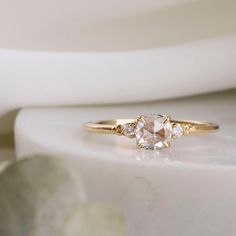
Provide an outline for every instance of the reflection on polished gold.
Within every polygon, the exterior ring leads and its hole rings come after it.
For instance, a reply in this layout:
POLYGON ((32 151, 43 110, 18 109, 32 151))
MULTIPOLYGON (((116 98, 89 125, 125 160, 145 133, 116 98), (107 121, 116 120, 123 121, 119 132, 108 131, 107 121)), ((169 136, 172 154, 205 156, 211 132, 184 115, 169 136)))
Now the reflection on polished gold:
POLYGON ((147 116, 141 115, 134 119, 125 119, 109 120, 94 122, 90 122, 85 124, 85 130, 92 132, 111 134, 122 135, 129 138, 136 138, 136 143, 138 148, 153 149, 161 149, 170 147, 170 140, 183 136, 183 135, 207 133, 219 129, 219 126, 215 124, 207 122, 192 121, 186 120, 172 120, 170 116, 156 114, 146 115, 147 116))

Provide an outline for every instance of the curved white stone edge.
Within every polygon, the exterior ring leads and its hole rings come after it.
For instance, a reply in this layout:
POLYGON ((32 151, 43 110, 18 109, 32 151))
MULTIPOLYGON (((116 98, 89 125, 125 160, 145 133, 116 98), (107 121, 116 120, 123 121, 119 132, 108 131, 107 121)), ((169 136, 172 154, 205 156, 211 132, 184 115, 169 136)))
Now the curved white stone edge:
POLYGON ((228 31, 233 21, 232 17, 228 17, 234 5, 230 4, 214 4, 214 8, 212 7, 211 0, 204 2, 193 0, 162 0, 156 1, 150 0, 133 2, 133 0, 120 1, 110 0, 95 1, 91 0, 86 1, 80 0, 77 1, 71 0, 64 2, 56 2, 53 0, 47 0, 47 11, 45 11, 45 3, 42 1, 35 4, 28 0, 23 0, 20 2, 15 2, 14 7, 7 1, 1 4, 0 13, 0 47, 21 49, 65 51, 89 50, 90 51, 107 49, 136 48, 145 45, 155 45, 159 41, 165 42, 169 39, 173 42, 173 38, 180 36, 180 40, 186 39, 183 35, 185 31, 188 38, 202 37, 205 38, 210 35, 221 35, 228 31), (191 25, 195 25, 193 34, 191 25), (53 14, 57 8, 57 14, 53 14), (180 35, 175 33, 181 31, 180 35), (203 13, 202 9, 206 9, 203 13))
MULTIPOLYGON (((236 227, 232 222, 235 218, 236 204, 235 206, 236 189, 232 186, 236 178, 236 172, 235 165, 214 165, 214 162, 209 165, 199 165, 192 162, 186 163, 182 161, 177 162, 167 161, 148 164, 143 161, 130 161, 129 154, 122 145, 117 144, 117 149, 125 149, 119 155, 121 160, 116 162, 117 150, 108 148, 115 145, 108 141, 115 138, 100 136, 95 140, 90 135, 90 147, 83 142, 83 135, 80 130, 81 122, 78 118, 84 120, 86 116, 99 115, 99 109, 90 111, 85 109, 83 113, 78 112, 78 109, 34 109, 21 111, 18 116, 15 128, 17 157, 21 158, 28 154, 41 153, 48 153, 76 159, 80 165, 80 171, 90 200, 95 201, 112 203, 124 211, 128 221, 129 231, 129 236, 141 236, 145 235, 152 236, 160 235, 193 236, 201 235, 205 236, 226 235, 236 235, 236 227), (98 139, 101 143, 97 144, 98 139)), ((231 139, 226 135, 228 131, 223 128, 223 133, 215 139, 225 136, 227 142, 231 139)), ((212 106, 212 115, 217 111, 217 107, 212 106)), ((194 140, 196 146, 198 140, 194 140)), ((187 157, 191 160, 192 156, 187 157)))
MULTIPOLYGON (((79 104, 122 103, 144 101, 191 95, 225 89, 234 87, 236 84, 235 76, 236 76, 235 62, 236 56, 236 34, 231 36, 194 42, 178 46, 146 50, 134 51, 94 53, 60 53, 0 50, 0 80, 1 84, 0 89, 0 117, 13 109, 30 106, 74 105, 79 104)), ((12 127, 7 119, 0 119, 0 133, 5 133, 10 131, 12 127)))

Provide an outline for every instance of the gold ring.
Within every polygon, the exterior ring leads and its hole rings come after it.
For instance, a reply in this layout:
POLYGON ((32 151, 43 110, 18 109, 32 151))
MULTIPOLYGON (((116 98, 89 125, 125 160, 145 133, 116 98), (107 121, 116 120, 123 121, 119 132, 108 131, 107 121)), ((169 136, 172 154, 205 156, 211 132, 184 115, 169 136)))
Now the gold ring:
POLYGON ((110 134, 114 134, 131 138, 136 138, 136 143, 138 148, 153 149, 161 149, 165 148, 170 147, 170 140, 180 137, 184 135, 195 134, 200 134, 215 131, 220 127, 213 123, 207 122, 203 122, 187 120, 173 120, 167 115, 153 114, 151 115, 141 115, 134 119, 123 119, 107 120, 95 122, 89 122, 84 125, 85 130, 92 132, 110 134))

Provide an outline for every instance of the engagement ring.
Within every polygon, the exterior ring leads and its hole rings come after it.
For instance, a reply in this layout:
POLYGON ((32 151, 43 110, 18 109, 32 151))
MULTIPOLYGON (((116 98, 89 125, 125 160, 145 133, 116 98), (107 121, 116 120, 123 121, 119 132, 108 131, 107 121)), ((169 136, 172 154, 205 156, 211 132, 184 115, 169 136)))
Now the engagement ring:
POLYGON ((194 121, 188 120, 173 120, 167 115, 153 114, 151 115, 141 115, 134 119, 122 119, 108 120, 93 122, 86 123, 84 127, 88 131, 93 132, 110 134, 114 134, 127 137, 136 139, 136 143, 138 148, 152 149, 161 149, 165 148, 170 147, 170 140, 173 139, 178 138, 184 135, 194 134, 198 134, 207 133, 219 129, 219 126, 215 124, 207 122, 194 121))

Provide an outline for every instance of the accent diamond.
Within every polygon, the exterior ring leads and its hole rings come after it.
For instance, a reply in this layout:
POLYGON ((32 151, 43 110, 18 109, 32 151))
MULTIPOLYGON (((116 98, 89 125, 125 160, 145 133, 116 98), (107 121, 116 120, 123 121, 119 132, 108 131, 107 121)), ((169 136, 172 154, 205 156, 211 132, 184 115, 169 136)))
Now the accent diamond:
POLYGON ((129 123, 125 124, 123 126, 123 133, 126 137, 133 138, 135 134, 133 125, 129 123))
POLYGON ((173 133, 172 134, 177 137, 181 137, 182 136, 184 131, 183 132, 183 127, 179 124, 175 124, 173 127, 173 133))

